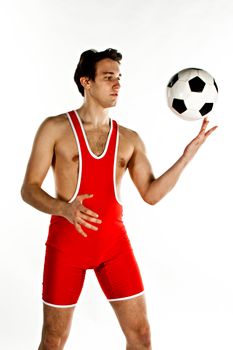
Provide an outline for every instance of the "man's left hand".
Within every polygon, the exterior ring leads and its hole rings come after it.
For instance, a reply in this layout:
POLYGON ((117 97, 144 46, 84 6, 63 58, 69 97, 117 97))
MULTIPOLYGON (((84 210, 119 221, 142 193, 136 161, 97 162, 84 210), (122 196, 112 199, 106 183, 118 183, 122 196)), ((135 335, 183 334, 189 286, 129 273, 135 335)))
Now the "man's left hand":
POLYGON ((200 131, 196 137, 187 145, 184 151, 183 156, 189 161, 192 159, 200 147, 205 141, 212 133, 218 126, 215 126, 210 129, 207 132, 206 129, 207 127, 209 122, 207 118, 204 118, 200 131))

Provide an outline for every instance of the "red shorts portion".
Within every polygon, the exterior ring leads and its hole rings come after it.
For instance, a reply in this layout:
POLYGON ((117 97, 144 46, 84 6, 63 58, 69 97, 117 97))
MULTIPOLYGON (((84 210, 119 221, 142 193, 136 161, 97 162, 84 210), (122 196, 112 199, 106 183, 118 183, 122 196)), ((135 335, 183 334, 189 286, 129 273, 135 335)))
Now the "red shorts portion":
POLYGON ((102 289, 109 301, 121 299, 127 299, 142 294, 144 290, 142 279, 140 273, 130 242, 128 238, 122 221, 108 222, 108 232, 102 227, 100 231, 95 231, 84 228, 88 235, 86 239, 78 233, 72 224, 65 219, 60 217, 52 217, 46 249, 43 284, 43 302, 53 306, 64 307, 74 306, 77 302, 83 286, 85 275, 87 269, 94 269, 96 275, 102 289))

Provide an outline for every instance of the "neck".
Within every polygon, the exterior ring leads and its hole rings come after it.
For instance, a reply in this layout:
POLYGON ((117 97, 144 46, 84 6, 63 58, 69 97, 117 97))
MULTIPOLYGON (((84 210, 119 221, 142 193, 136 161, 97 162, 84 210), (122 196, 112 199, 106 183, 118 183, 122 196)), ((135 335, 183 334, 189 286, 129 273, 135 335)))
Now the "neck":
POLYGON ((88 124, 94 127, 100 127, 105 125, 109 125, 109 122, 108 109, 104 108, 100 106, 93 106, 84 102, 82 106, 78 109, 77 108, 77 112, 81 119, 84 124, 88 124))

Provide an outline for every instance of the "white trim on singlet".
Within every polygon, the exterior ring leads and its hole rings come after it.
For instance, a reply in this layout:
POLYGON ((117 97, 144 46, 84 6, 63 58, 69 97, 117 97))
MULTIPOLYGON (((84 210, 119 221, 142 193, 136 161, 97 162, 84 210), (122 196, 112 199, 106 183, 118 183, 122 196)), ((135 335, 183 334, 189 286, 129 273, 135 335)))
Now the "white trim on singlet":
POLYGON ((113 175, 113 177, 114 191, 116 200, 121 206, 122 204, 122 203, 119 197, 118 196, 116 182, 116 173, 117 157, 118 148, 119 138, 119 127, 117 123, 117 132, 116 141, 114 157, 113 175))
POLYGON ((144 294, 144 291, 143 291, 139 293, 128 297, 120 298, 113 299, 109 299, 107 300, 111 302, 114 301, 118 301, 131 299, 144 294))
POLYGON ((107 151, 111 136, 113 128, 113 123, 111 118, 110 120, 110 129, 107 140, 104 151, 103 152, 100 156, 96 156, 92 151, 89 145, 87 138, 86 133, 82 124, 81 118, 79 116, 76 110, 74 110, 75 113, 79 121, 83 134, 87 148, 92 157, 93 157, 98 160, 104 157, 107 151))
POLYGON ((45 302, 42 298, 42 302, 47 305, 50 306, 58 308, 68 308, 73 307, 77 305, 77 302, 76 304, 68 305, 58 305, 45 302))
POLYGON ((82 171, 82 156, 81 149, 77 135, 77 133, 74 126, 71 118, 69 114, 67 112, 66 114, 67 116, 71 126, 72 130, 74 134, 77 145, 78 150, 79 154, 79 170, 77 183, 75 191, 72 197, 68 202, 69 203, 71 203, 76 197, 78 193, 80 187, 82 171))

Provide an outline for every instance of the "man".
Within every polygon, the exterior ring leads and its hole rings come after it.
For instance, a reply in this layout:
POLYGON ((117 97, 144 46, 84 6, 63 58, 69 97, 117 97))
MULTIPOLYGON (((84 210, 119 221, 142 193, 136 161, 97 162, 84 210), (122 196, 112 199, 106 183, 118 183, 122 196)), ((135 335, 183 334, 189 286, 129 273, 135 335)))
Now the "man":
POLYGON ((182 171, 206 139, 217 128, 215 127, 206 132, 208 122, 205 118, 200 131, 195 139, 191 141, 175 164, 158 178, 154 177, 152 168, 147 158, 144 144, 139 135, 134 131, 119 125, 108 116, 108 109, 116 105, 120 86, 120 68, 121 54, 112 48, 101 52, 89 50, 82 53, 74 77, 79 90, 84 97, 84 102, 79 109, 54 117, 47 118, 41 125, 36 135, 22 188, 22 199, 39 210, 52 215, 46 245, 43 284, 44 322, 39 350, 63 349, 70 330, 73 312, 82 288, 86 270, 93 269, 104 292, 115 312, 127 341, 126 350, 151 349, 150 327, 147 316, 143 282, 122 219, 122 204, 120 198, 120 184, 124 174, 127 169, 143 200, 153 206, 174 187, 182 171), (40 188, 51 164, 54 172, 56 189, 56 199, 50 196, 40 188))

